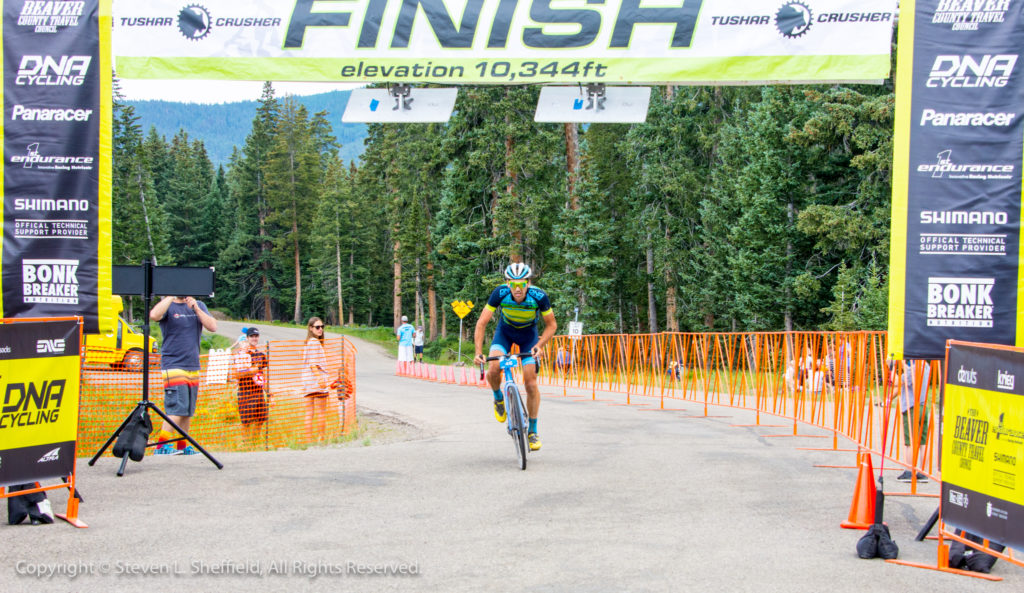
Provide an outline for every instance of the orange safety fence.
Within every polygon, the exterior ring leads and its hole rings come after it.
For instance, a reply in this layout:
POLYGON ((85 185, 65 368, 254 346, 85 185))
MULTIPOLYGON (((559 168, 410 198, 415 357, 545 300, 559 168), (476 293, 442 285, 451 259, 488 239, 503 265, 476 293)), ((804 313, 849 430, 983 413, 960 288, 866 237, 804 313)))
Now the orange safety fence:
MULTIPOLYGON (((324 338, 322 365, 325 373, 303 370, 317 360, 316 348, 307 353, 303 340, 271 341, 259 347, 266 356, 266 365, 252 383, 243 383, 243 405, 239 405, 239 375, 245 375, 251 359, 232 349, 215 349, 202 356, 198 402, 189 432, 203 447, 213 451, 267 450, 337 441, 356 428, 356 395, 355 348, 347 339, 324 338), (261 383, 266 405, 248 405, 260 392, 251 386, 261 383), (311 391, 323 395, 308 396, 311 391)), ((97 451, 141 399, 143 375, 141 371, 103 365, 85 365, 82 370, 78 454, 87 455, 97 451)), ((163 410, 163 379, 159 368, 153 367, 149 375, 149 399, 163 410)), ((153 432, 150 441, 156 441, 162 418, 152 413, 153 432)))
POLYGON ((847 438, 866 450, 882 454, 896 463, 934 476, 937 471, 937 441, 938 389, 943 376, 941 361, 922 361, 908 366, 887 361, 886 332, 770 332, 762 333, 669 333, 630 335, 589 335, 574 339, 559 335, 548 344, 539 377, 542 384, 589 391, 595 399, 598 391, 623 393, 631 404, 633 397, 656 398, 662 408, 666 401, 682 401, 699 404, 706 415, 711 404, 755 411, 758 425, 766 420, 761 415, 792 420, 790 435, 798 435, 801 423, 833 432, 832 448, 837 448, 839 435, 847 438), (915 390, 926 403, 908 408, 911 443, 925 441, 925 447, 903 447, 905 428, 900 414, 899 393, 911 372, 927 379, 924 393, 915 390), (884 416, 886 398, 892 398, 889 417, 884 416), (884 424, 889 424, 883 449, 882 438, 884 424))

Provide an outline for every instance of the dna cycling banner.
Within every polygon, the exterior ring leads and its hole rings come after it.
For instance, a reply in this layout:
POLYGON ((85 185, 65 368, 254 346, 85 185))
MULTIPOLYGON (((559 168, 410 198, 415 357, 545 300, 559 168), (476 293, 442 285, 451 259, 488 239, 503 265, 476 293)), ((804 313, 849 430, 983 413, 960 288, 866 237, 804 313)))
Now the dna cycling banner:
POLYGON ((1007 546, 1024 550, 1024 350, 995 348, 953 341, 950 345, 946 384, 943 401, 941 516, 946 523, 1007 546))
POLYGON ((99 331, 100 293, 110 294, 110 216, 109 211, 110 83, 109 57, 101 60, 98 1, 53 1, 5 0, 3 4, 3 102, 5 114, 3 129, 3 230, 0 317, 62 317, 82 315, 88 332, 99 331), (105 198, 101 200, 101 169, 105 169, 105 198), (107 148, 101 160, 101 143, 107 148))
POLYGON ((127 78, 371 82, 427 82, 461 84, 626 83, 783 82, 859 81, 879 83, 888 77, 896 0, 681 0, 653 3, 640 0, 356 0, 318 3, 314 0, 222 0, 208 3, 173 0, 121 0, 114 5, 114 52, 118 75, 127 78))
POLYGON ((1020 54, 1024 41, 1024 0, 973 2, 942 0, 935 2, 902 2, 899 36, 891 235, 889 349, 897 358, 943 359, 947 339, 1010 345, 1024 345, 1024 326, 1019 309, 1020 261, 1021 166, 1024 155, 1024 79, 1020 54))
POLYGON ((75 446, 79 415, 80 365, 79 358, 80 326, 76 319, 44 322, 21 322, 0 324, 0 391, 2 398, 0 409, 0 486, 25 483, 71 475, 74 470, 75 446))

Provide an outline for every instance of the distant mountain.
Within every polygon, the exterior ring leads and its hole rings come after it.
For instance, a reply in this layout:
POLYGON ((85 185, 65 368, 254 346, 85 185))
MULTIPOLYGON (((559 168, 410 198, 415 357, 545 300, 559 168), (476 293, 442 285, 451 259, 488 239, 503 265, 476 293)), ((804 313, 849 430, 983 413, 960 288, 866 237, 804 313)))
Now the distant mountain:
MULTIPOLYGON (((155 126, 157 132, 169 141, 180 129, 184 129, 190 138, 202 140, 214 166, 228 164, 234 146, 242 148, 256 114, 258 101, 248 101, 218 104, 200 104, 163 101, 126 101, 133 106, 144 134, 148 134, 150 128, 155 126)), ((305 106, 311 115, 320 111, 326 111, 336 138, 341 145, 340 155, 346 163, 357 160, 363 152, 366 133, 366 124, 342 124, 341 119, 351 91, 333 91, 321 94, 294 97, 297 101, 305 106)))

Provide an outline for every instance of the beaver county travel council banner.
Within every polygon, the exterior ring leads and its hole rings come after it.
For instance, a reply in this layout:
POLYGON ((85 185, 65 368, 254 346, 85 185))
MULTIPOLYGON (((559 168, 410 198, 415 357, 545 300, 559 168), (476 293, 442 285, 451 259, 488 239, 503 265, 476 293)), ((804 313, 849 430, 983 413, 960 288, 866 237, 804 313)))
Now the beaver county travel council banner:
POLYGON ((998 543, 1018 549, 1024 549, 1024 391, 1024 351, 953 341, 949 349, 946 387, 943 402, 941 515, 945 522, 998 543), (1023 380, 1018 386, 1017 377, 1023 380))
POLYGON ((929 2, 902 2, 899 32, 891 236, 889 350, 898 358, 943 359, 946 339, 1021 346, 1023 326, 1020 311, 1020 260, 1021 168, 1024 155, 1024 79, 1020 54, 1024 44, 1024 0, 998 0, 979 2, 941 0, 929 2))
POLYGON ((87 332, 98 332, 101 303, 110 301, 110 238, 109 187, 111 72, 109 50, 101 51, 101 39, 110 37, 100 26, 100 7, 97 1, 50 1, 4 0, 2 20, 3 70, 3 194, 2 297, 0 317, 54 317, 83 316, 87 332))
POLYGON ((881 81, 888 77, 896 0, 673 0, 657 2, 638 0, 355 0, 320 3, 314 0, 223 0, 207 3, 172 0, 119 0, 114 5, 115 57, 118 75, 126 78, 308 81, 481 83, 508 84, 585 82, 634 83, 881 81))

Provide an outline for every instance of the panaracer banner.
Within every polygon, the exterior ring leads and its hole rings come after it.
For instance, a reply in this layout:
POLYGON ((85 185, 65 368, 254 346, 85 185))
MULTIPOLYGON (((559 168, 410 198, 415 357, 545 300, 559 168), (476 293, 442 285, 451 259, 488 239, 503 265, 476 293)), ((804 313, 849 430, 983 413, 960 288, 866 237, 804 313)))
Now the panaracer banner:
POLYGON ((80 326, 76 319, 44 322, 0 323, 0 486, 32 482, 49 478, 70 476, 74 468, 75 444, 78 426, 80 365, 79 360, 80 326))
POLYGON ((109 40, 109 30, 100 36, 100 5, 97 0, 54 1, 4 0, 2 18, 3 68, 3 227, 0 317, 54 317, 83 316, 87 332, 99 332, 100 318, 111 319, 110 302, 110 137, 111 71, 109 51, 101 52, 101 38, 109 40))
POLYGON ((942 485, 941 514, 945 522, 998 543, 1024 550, 1024 350, 1012 348, 998 349, 979 344, 951 342, 943 404, 942 437, 942 485))
POLYGON ((372 82, 428 82, 458 84, 637 83, 881 81, 888 77, 896 0, 454 0, 351 0, 337 3, 308 0, 221 0, 209 3, 174 0, 119 0, 114 4, 115 58, 118 75, 125 78, 372 82))
POLYGON ((1020 309, 1022 165, 1024 154, 1024 62, 1020 59, 1024 41, 1024 0, 969 2, 942 0, 935 2, 901 2, 896 92, 890 274, 889 349, 896 357, 942 359, 947 338, 1006 345, 1024 345, 1024 329, 1020 309))

